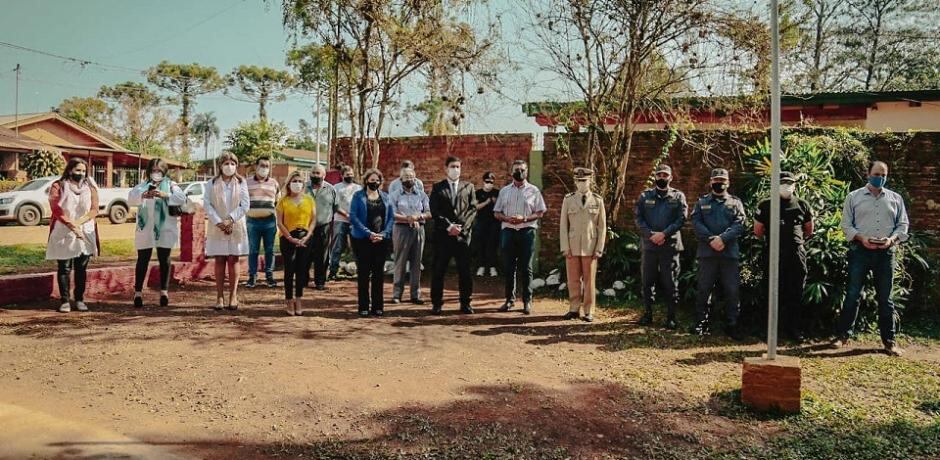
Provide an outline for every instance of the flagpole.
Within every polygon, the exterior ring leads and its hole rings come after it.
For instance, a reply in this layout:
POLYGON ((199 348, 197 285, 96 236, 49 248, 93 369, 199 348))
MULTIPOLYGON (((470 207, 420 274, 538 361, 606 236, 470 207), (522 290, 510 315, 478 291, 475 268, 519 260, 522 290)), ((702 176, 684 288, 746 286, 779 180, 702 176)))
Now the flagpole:
MULTIPOLYGON (((769 225, 770 241, 769 254, 768 331, 767 344, 768 348, 767 359, 772 360, 776 359, 777 352, 778 330, 779 263, 780 255, 780 217, 781 207, 779 191, 781 166, 780 161, 781 137, 781 90, 780 85, 778 0, 771 0, 771 14, 770 19, 772 60, 771 71, 771 107, 770 111, 771 133, 771 159, 770 220, 769 225)), ((801 293, 789 293, 786 295, 801 295, 801 293)))

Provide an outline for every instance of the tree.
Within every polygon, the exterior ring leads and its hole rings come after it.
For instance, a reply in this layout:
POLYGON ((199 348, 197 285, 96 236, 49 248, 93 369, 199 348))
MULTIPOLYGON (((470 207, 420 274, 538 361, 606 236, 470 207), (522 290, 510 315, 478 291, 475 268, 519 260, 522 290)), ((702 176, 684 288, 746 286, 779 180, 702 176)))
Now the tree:
POLYGON ((841 87, 848 77, 844 60, 839 58, 845 54, 841 41, 841 34, 844 29, 848 5, 847 0, 802 0, 795 5, 799 32, 802 37, 799 44, 790 57, 797 70, 793 86, 800 91, 807 90, 811 92, 836 90, 841 87))
POLYGON ((182 150, 185 154, 189 154, 190 115, 198 96, 214 92, 224 88, 225 82, 214 67, 202 66, 198 64, 174 64, 164 60, 161 63, 147 70, 148 81, 152 84, 176 95, 181 106, 180 123, 180 134, 182 150))
POLYGON ((255 121, 243 122, 230 131, 226 138, 227 149, 237 156, 241 164, 253 164, 259 156, 274 156, 284 145, 289 129, 281 122, 270 122, 264 119, 255 121))
POLYGON ((52 150, 41 150, 24 154, 21 156, 21 160, 23 168, 27 173, 29 178, 33 179, 50 176, 57 176, 61 174, 66 164, 61 152, 52 150))
POLYGON ((461 106, 447 98, 437 97, 438 98, 428 99, 410 108, 413 113, 423 115, 423 119, 418 128, 423 133, 430 136, 437 136, 454 134, 463 117, 461 106))
POLYGON ((141 153, 158 156, 163 156, 169 153, 174 140, 178 136, 177 125, 173 120, 171 113, 163 107, 165 100, 145 85, 137 82, 128 81, 112 86, 103 86, 99 89, 98 97, 111 101, 114 105, 110 129, 125 147, 141 153))
POLYGON ((338 105, 339 81, 333 70, 336 66, 335 54, 331 47, 313 44, 291 48, 287 54, 287 64, 293 69, 296 82, 295 88, 301 93, 314 95, 314 100, 312 105, 316 126, 320 126, 320 118, 322 114, 327 114, 327 128, 314 133, 316 144, 322 138, 326 139, 328 151, 332 144, 331 140, 336 137, 338 129, 338 105), (327 110, 324 112, 320 99, 325 92, 328 96, 327 110))
MULTIPOLYGON (((770 27, 765 8, 761 8, 759 12, 747 11, 740 11, 735 14, 715 16, 716 31, 719 45, 730 49, 743 65, 737 66, 734 72, 738 77, 742 77, 747 86, 735 88, 735 94, 748 93, 764 98, 770 89, 771 53, 771 40, 770 27), (745 59, 741 60, 742 55, 745 59)), ((779 7, 780 53, 784 55, 801 41, 799 26, 793 20, 793 2, 780 2, 779 7)))
MULTIPOLYGON (((317 151, 317 132, 316 127, 312 125, 304 119, 300 119, 298 123, 298 130, 287 138, 285 145, 290 148, 317 151)), ((324 152, 328 151, 321 142, 320 151, 324 152)), ((325 128, 320 128, 321 138, 327 129, 325 128)))
POLYGON ((113 111, 104 100, 94 97, 71 97, 62 101, 54 110, 61 115, 81 125, 86 128, 97 131, 107 128, 110 124, 110 118, 113 111))
MULTIPOLYGON (((218 138, 220 134, 220 130, 214 112, 208 112, 197 114, 194 119, 192 128, 192 134, 203 142, 204 150, 204 159, 208 160, 209 150, 209 143, 214 138, 218 138)), ((213 175, 217 173, 216 163, 214 159, 213 164, 213 175)))
POLYGON ((241 65, 230 73, 227 78, 228 85, 236 87, 248 98, 259 105, 259 119, 267 119, 266 107, 269 101, 282 101, 286 99, 286 95, 294 86, 296 82, 292 75, 287 71, 264 67, 241 65))

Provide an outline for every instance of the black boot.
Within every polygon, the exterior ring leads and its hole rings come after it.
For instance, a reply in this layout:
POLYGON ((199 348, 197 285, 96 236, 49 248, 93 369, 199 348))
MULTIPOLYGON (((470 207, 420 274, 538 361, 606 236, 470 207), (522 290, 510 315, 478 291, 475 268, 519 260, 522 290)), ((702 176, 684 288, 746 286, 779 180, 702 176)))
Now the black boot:
POLYGON ((653 322, 653 313, 651 308, 647 308, 645 312, 639 321, 638 325, 651 325, 653 322))

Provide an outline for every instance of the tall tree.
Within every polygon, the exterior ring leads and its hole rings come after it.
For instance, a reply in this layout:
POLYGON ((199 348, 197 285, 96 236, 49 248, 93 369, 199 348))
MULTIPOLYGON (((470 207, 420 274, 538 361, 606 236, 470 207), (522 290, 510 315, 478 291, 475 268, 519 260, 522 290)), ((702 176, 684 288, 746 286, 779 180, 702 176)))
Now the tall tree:
MULTIPOLYGON (((208 160, 209 150, 209 144, 213 138, 219 138, 220 132, 216 117, 213 112, 197 114, 194 119, 192 128, 192 134, 203 142, 204 150, 204 159, 208 160)), ((217 173, 217 166, 215 160, 213 162, 213 176, 217 173)))
POLYGON ((293 76, 287 71, 264 67, 241 65, 232 71, 227 78, 227 83, 231 86, 235 87, 245 96, 259 105, 259 119, 267 120, 267 104, 272 101, 282 101, 286 99, 286 94, 292 90, 296 82, 293 76))
POLYGON ((175 64, 167 61, 163 61, 156 66, 150 68, 147 72, 148 81, 152 84, 176 95, 181 106, 180 121, 180 134, 182 149, 185 155, 190 152, 189 138, 190 130, 190 115, 195 103, 195 99, 199 96, 217 91, 225 87, 225 81, 214 67, 203 66, 196 63, 190 64, 175 64))
POLYGON ((110 119, 112 112, 112 108, 108 106, 107 102, 97 97, 71 97, 62 101, 54 110, 63 116, 91 130, 98 130, 107 129, 110 125, 110 119))
POLYGON ((847 0, 802 0, 796 5, 798 26, 802 39, 791 57, 797 69, 794 85, 799 92, 807 91, 811 92, 835 90, 842 86, 849 74, 844 67, 844 60, 839 58, 845 54, 840 34, 844 30, 848 4, 847 0))
POLYGON ((128 81, 112 86, 102 86, 98 92, 98 97, 113 102, 113 116, 111 122, 111 130, 127 148, 139 152, 152 155, 162 156, 169 152, 170 148, 178 134, 177 125, 173 120, 172 114, 163 105, 167 101, 142 83, 128 81))
POLYGON ((261 156, 274 156, 284 147, 288 134, 288 128, 281 122, 271 122, 262 119, 241 123, 231 130, 226 137, 226 143, 229 151, 236 155, 242 164, 252 164, 261 156))

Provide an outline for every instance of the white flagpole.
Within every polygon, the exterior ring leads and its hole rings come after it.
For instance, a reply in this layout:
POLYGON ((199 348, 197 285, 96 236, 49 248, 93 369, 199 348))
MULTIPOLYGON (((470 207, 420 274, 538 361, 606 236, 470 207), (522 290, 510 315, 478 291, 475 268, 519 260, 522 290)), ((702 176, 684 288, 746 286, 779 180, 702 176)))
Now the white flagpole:
MULTIPOLYGON (((767 359, 772 360, 776 359, 778 332, 778 315, 780 240, 780 194, 779 196, 781 166, 780 161, 781 135, 781 100, 779 54, 778 0, 771 0, 771 15, 770 19, 772 47, 771 90, 771 160, 772 164, 771 175, 770 205, 771 211, 769 229, 770 233, 769 262, 769 299, 767 351, 767 359)), ((799 295, 802 293, 788 293, 788 295, 799 295)))

